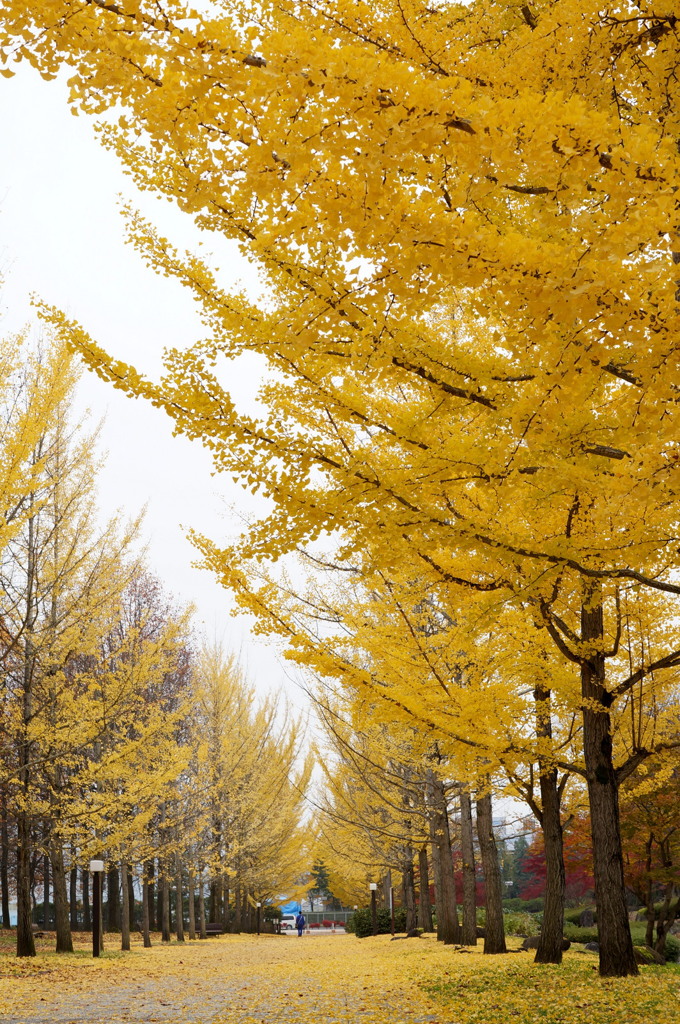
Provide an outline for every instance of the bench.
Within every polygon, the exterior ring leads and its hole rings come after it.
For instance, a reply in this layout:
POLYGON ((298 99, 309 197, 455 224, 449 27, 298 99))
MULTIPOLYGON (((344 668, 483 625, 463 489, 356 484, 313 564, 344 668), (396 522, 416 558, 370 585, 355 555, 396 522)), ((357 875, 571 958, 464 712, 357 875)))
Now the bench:
POLYGON ((222 924, 218 922, 212 922, 206 924, 206 936, 219 935, 224 933, 224 929, 222 924))

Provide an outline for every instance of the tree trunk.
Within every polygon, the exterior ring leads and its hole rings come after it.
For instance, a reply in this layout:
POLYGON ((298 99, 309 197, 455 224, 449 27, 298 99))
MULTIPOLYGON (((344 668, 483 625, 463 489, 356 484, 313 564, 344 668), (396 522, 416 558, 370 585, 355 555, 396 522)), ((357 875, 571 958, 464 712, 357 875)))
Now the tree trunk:
POLYGON ((117 867, 114 865, 109 867, 107 875, 107 931, 111 932, 120 930, 121 923, 120 906, 119 873, 117 867))
POLYGON ((230 910, 229 902, 230 900, 230 889, 227 876, 225 876, 223 884, 223 905, 222 909, 224 930, 227 932, 231 931, 230 910))
POLYGON ((388 869, 382 881, 381 890, 381 903, 383 907, 390 909, 390 895, 392 888, 392 882, 391 869, 388 869))
POLYGON ((70 923, 72 931, 78 930, 79 926, 77 900, 77 867, 75 864, 75 851, 72 845, 71 852, 71 860, 72 866, 69 873, 69 901, 70 923))
POLYGON ((134 886, 134 882, 132 865, 128 864, 127 867, 128 894, 128 905, 129 909, 128 924, 130 932, 134 931, 135 923, 135 907, 134 886))
POLYGON ((35 956, 35 944, 32 931, 30 890, 31 886, 30 854, 31 824, 29 815, 31 778, 30 771, 31 747, 28 731, 32 719, 33 673, 35 657, 32 632, 37 614, 34 591, 35 550, 34 539, 35 522, 32 514, 28 520, 28 535, 27 552, 25 630, 23 656, 22 733, 19 745, 19 783, 24 805, 18 810, 17 821, 17 957, 35 956))
POLYGON ((2 907, 2 926, 9 929, 11 925, 9 903, 9 843, 7 813, 7 793, 4 786, 1 791, 0 824, 0 884, 2 907))
POLYGON ((461 785, 460 792, 461 827, 462 870, 463 905, 461 939, 463 945, 470 946, 477 946, 476 901, 476 877, 472 807, 469 791, 461 785))
POLYGON ((142 892, 142 928, 143 944, 144 948, 151 948, 150 927, 150 912, 152 905, 152 900, 151 885, 147 879, 145 874, 143 879, 142 892))
POLYGON ((209 903, 210 921, 214 923, 218 920, 217 916, 217 884, 213 876, 209 890, 209 903))
POLYGON ((406 912, 406 936, 412 936, 416 935, 416 928, 417 922, 415 892, 413 858, 413 851, 410 846, 405 848, 405 855, 402 864, 402 887, 403 901, 406 912))
POLYGON ((85 866, 81 870, 81 882, 83 909, 83 929, 90 932, 92 925, 89 893, 89 871, 85 866))
POLYGON ((31 913, 30 884, 30 824, 28 813, 20 809, 17 816, 18 833, 17 860, 17 957, 35 956, 35 945, 32 928, 31 913))
POLYGON ((154 873, 155 867, 153 857, 143 865, 143 878, 147 880, 148 901, 149 931, 157 930, 156 925, 155 900, 154 873))
POLYGON ((155 886, 156 892, 156 905, 155 909, 156 929, 162 933, 163 927, 163 898, 162 875, 162 863, 159 858, 158 862, 157 881, 155 886))
POLYGON ((591 584, 581 609, 581 638, 592 652, 581 664, 581 692, 584 699, 583 715, 583 746, 589 798, 596 903, 600 957, 600 976, 619 977, 638 974, 630 931, 625 893, 619 811, 618 784, 613 763, 613 747, 610 716, 607 709, 611 703, 611 697, 605 687, 605 670, 603 616, 601 592, 597 584, 591 584))
POLYGON ((121 950, 126 951, 130 951, 130 914, 129 897, 128 874, 128 866, 124 857, 121 862, 121 880, 122 902, 121 925, 121 950))
POLYGON ((175 857, 176 873, 176 891, 175 896, 176 918, 176 936, 178 942, 184 942, 183 911, 182 865, 180 855, 176 853, 175 857))
POLYGON ((241 889, 239 884, 236 884, 234 891, 234 899, 235 903, 234 918, 234 932, 238 933, 241 929, 241 889))
POLYGON ((49 853, 43 854, 43 928, 46 932, 50 927, 50 862, 49 853))
POLYGON ((58 836, 53 836, 50 843, 54 901, 56 938, 56 952, 61 953, 65 952, 69 953, 73 952, 73 945, 70 924, 69 909, 62 843, 58 836))
POLYGON ((498 954, 506 952, 502 903, 502 882, 497 848, 492 825, 492 804, 490 794, 477 797, 477 830, 484 874, 486 918, 485 923, 484 954, 498 954))
POLYGON ((169 885, 166 870, 165 861, 162 866, 161 887, 162 913, 162 942, 170 942, 171 938, 170 925, 170 912, 169 885))
MULTIPOLYGON (((665 888, 664 902, 661 908, 657 925, 657 938, 654 948, 660 955, 664 956, 667 935, 677 915, 678 904, 680 900, 676 900, 675 907, 672 903, 675 887, 673 881, 667 881, 665 888)), ((672 870, 673 865, 670 855, 669 841, 667 839, 662 845, 661 851, 664 867, 667 871, 672 870)))
POLYGON ((427 787, 429 824, 435 889, 435 900, 437 923, 437 939, 447 944, 459 943, 461 938, 457 910, 453 864, 447 806, 443 783, 432 770, 427 770, 427 787))
POLYGON ((204 890, 203 869, 200 867, 198 875, 198 899, 199 921, 199 939, 207 939, 206 923, 204 890))
POLYGON ((188 922, 189 940, 193 942, 196 938, 195 915, 195 892, 194 871, 193 866, 189 866, 188 871, 188 922))
POLYGON ((425 932, 433 932, 433 927, 429 887, 429 874, 428 865, 427 846, 423 846, 419 852, 419 879, 420 885, 418 909, 418 927, 425 932))
POLYGON ((653 892, 653 882, 651 874, 652 866, 652 851, 654 839, 653 832, 648 837, 645 847, 646 851, 646 873, 647 877, 646 888, 646 935, 645 937, 646 945, 652 948, 654 944, 655 910, 653 892))
MULTIPOLYGON (((540 823, 543 837, 546 871, 544 913, 535 962, 560 964, 562 960, 562 944, 564 924, 565 874, 563 852, 563 834, 557 769, 539 756, 539 770, 541 801, 540 823)), ((538 740, 552 739, 550 692, 539 685, 534 689, 536 733, 538 740)))

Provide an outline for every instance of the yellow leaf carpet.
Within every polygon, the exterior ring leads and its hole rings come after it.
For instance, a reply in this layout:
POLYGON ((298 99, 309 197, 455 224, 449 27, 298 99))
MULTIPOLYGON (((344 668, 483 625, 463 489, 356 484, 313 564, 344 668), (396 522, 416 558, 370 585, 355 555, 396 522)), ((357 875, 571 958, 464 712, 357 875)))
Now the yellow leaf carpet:
POLYGON ((458 950, 437 944, 433 937, 392 942, 388 936, 358 940, 352 936, 225 936, 204 941, 143 949, 138 939, 129 954, 110 950, 94 961, 85 943, 72 955, 56 956, 45 939, 36 959, 14 960, 8 947, 0 958, 0 1023, 5 1024, 152 1024, 286 1024, 294 1021, 323 1024, 357 1021, 366 1024, 659 1024, 680 1024, 680 967, 643 968, 641 978, 599 979, 594 956, 569 952, 562 967, 533 967, 530 953, 512 953, 502 957, 483 957, 478 950, 458 950))

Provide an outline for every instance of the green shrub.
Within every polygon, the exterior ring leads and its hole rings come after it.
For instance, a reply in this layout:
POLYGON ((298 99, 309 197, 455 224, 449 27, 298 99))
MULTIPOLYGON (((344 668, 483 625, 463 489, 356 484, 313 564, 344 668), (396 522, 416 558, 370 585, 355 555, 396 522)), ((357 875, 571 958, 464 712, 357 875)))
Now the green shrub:
POLYGON ((585 943, 598 941, 598 932, 597 927, 587 928, 577 926, 570 922, 566 922, 563 931, 564 937, 574 942, 585 943))
POLYGON ((528 913, 504 913, 504 920, 505 932, 509 935, 518 935, 528 937, 537 936, 540 930, 538 919, 533 915, 528 913))
POLYGON ((263 909, 263 914, 265 922, 276 922, 281 921, 283 914, 281 908, 270 905, 265 905, 263 909))
MULTIPOLYGON (((372 934, 371 908, 362 908, 357 910, 351 915, 346 924, 346 931, 354 934, 359 938, 367 937, 372 934)), ((391 932, 391 918, 389 910, 380 907, 377 912, 378 934, 386 934, 391 932)), ((398 906, 395 910, 395 932, 406 932, 406 909, 398 906)))
POLYGON ((668 935, 666 939, 664 950, 664 957, 667 962, 676 962, 680 961, 680 941, 677 937, 668 935))
POLYGON ((577 926, 579 925, 580 916, 584 910, 592 910, 595 922, 597 921, 597 917, 594 906, 582 906, 570 909, 565 912, 565 921, 577 926))

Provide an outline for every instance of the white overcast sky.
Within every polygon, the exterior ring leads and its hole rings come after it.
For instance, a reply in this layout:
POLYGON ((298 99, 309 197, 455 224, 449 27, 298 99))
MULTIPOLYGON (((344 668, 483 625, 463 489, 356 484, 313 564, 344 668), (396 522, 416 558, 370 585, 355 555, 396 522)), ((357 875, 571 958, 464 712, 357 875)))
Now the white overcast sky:
MULTIPOLYGON (((124 241, 118 196, 132 201, 181 247, 195 248, 201 237, 184 216, 167 203, 137 192, 112 155, 99 147, 90 120, 69 113, 64 82, 44 82, 30 67, 21 67, 13 79, 0 78, 0 267, 4 281, 0 287, 0 330, 10 333, 34 318, 29 302, 32 292, 64 309, 112 354, 155 376, 164 346, 182 346, 203 333, 188 293, 175 282, 154 275, 124 241)), ((150 566, 179 600, 197 605, 197 624, 232 648, 240 649, 252 680, 262 691, 284 685, 292 689, 275 650, 251 635, 247 618, 230 618, 231 598, 207 573, 191 567, 194 551, 184 533, 190 526, 218 540, 238 533, 238 514, 254 511, 253 499, 230 480, 211 476, 211 461, 202 447, 171 435, 171 422, 161 412, 126 398, 87 373, 79 397, 96 421, 105 416, 101 447, 109 454, 101 477, 100 500, 103 515, 132 515, 145 505, 150 566)), ((256 287, 247 263, 223 243, 217 256, 222 280, 256 287)), ((229 383, 235 397, 248 406, 257 388, 256 366, 245 363, 229 383)), ((203 235, 204 248, 211 253, 220 242, 203 235)), ((293 702, 300 703, 300 693, 292 687, 293 702)))

